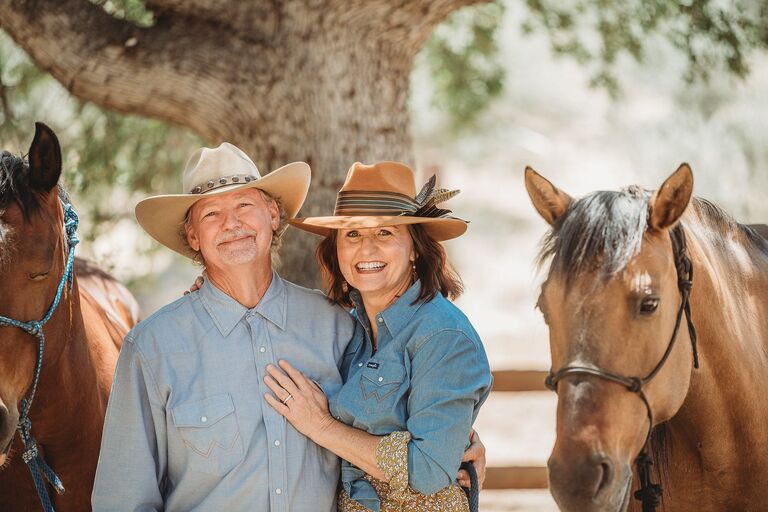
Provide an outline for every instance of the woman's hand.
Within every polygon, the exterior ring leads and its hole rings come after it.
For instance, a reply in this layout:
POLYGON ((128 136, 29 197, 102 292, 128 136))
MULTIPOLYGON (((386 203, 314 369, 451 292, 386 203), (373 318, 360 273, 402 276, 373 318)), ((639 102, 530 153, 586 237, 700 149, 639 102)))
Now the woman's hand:
POLYGON ((192 292, 199 290, 202 286, 204 282, 204 280, 206 276, 206 272, 204 271, 203 270, 203 274, 197 277, 195 281, 192 286, 188 290, 184 292, 184 296, 192 292))
MULTIPOLYGON (((461 462, 471 462, 475 468, 477 474, 479 487, 482 489, 486 475, 486 451, 485 446, 480 439, 476 431, 472 430, 470 437, 470 445, 465 452, 461 462)), ((460 470, 457 477, 458 483, 463 487, 470 488, 470 478, 468 472, 464 470, 460 470)))
POLYGON ((271 389, 275 396, 268 393, 264 395, 265 400, 279 413, 283 416, 301 433, 313 440, 335 421, 330 413, 327 398, 321 388, 313 381, 309 379, 285 361, 281 360, 278 368, 272 365, 267 365, 267 371, 269 375, 264 378, 264 382, 271 389))

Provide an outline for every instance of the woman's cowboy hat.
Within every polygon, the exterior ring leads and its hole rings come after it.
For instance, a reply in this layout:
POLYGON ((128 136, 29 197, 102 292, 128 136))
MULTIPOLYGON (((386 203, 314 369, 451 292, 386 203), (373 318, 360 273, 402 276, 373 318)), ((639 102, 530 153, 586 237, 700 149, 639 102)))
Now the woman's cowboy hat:
POLYGON ((187 245, 180 232, 187 212, 194 203, 209 196, 247 188, 258 188, 281 202, 288 218, 295 217, 304 202, 310 182, 310 167, 304 162, 290 163, 262 177, 257 167, 245 153, 234 145, 224 142, 216 148, 200 148, 188 159, 182 178, 182 189, 186 193, 154 196, 138 202, 135 211, 136 217, 142 228, 161 244, 187 257, 194 258, 194 253, 187 245))
POLYGON ((435 206, 458 194, 459 190, 449 191, 444 189, 434 190, 435 176, 433 176, 417 196, 416 192, 414 171, 402 163, 385 161, 372 165, 366 165, 359 162, 354 163, 349 170, 345 182, 337 196, 334 216, 302 218, 289 221, 291 225, 303 230, 328 237, 333 229, 355 229, 414 224, 422 224, 425 230, 436 241, 448 240, 462 235, 467 230, 467 221, 450 216, 450 210, 440 209, 435 206))

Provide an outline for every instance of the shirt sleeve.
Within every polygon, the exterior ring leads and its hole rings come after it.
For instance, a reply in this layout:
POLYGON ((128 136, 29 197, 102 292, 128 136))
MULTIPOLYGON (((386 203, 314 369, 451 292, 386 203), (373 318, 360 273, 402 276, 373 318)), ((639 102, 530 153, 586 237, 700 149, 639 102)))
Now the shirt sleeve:
POLYGON ((162 484, 166 472, 167 450, 165 427, 165 411, 155 382, 140 350, 129 334, 122 347, 118 360, 106 415, 100 452, 92 496, 93 511, 123 511, 146 512, 163 510, 162 484))
POLYGON ((464 451, 469 443, 469 437, 476 412, 489 394, 492 381, 489 365, 482 346, 472 340, 461 330, 445 330, 437 333, 420 345, 411 360, 411 385, 408 404, 407 430, 413 435, 408 447, 408 470, 410 487, 424 494, 432 494, 454 482, 464 451))

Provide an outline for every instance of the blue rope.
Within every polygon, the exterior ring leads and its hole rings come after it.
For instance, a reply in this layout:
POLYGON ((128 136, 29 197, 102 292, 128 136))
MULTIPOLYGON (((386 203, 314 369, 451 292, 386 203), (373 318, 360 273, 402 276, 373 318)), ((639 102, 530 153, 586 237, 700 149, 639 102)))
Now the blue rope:
POLYGON ((65 269, 57 288, 56 294, 52 303, 44 317, 38 321, 23 322, 0 315, 0 326, 6 325, 16 327, 39 339, 38 351, 32 388, 28 397, 21 401, 22 409, 17 427, 25 449, 22 456, 32 475, 44 512, 55 512, 46 488, 45 481, 51 484, 58 494, 63 494, 65 490, 61 480, 45 461, 39 451, 37 443, 31 433, 32 424, 28 416, 36 393, 41 373, 45 344, 45 337, 43 328, 53 315, 61 300, 66 284, 71 292, 73 281, 73 270, 75 246, 80 242, 76 235, 79 219, 71 204, 62 202, 64 215, 64 227, 68 248, 68 255, 65 269))

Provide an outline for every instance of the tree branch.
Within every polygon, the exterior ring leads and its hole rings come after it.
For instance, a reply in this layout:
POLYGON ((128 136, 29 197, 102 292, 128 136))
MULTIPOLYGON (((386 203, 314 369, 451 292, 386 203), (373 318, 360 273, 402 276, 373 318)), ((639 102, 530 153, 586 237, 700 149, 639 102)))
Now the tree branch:
POLYGON ((277 33, 281 17, 281 4, 278 0, 246 1, 195 0, 145 0, 145 6, 156 13, 162 15, 171 13, 188 18, 195 18, 217 23, 241 33, 247 33, 259 40, 266 41, 272 38, 277 33))
POLYGON ((0 24, 43 70, 49 72, 75 96, 113 110, 152 117, 190 128, 206 138, 217 139, 223 133, 229 133, 228 125, 233 122, 232 114, 237 107, 229 99, 238 80, 249 80, 249 87, 256 90, 272 85, 274 72, 268 69, 270 62, 277 59, 265 45, 233 37, 225 44, 221 43, 221 27, 192 18, 159 16, 154 27, 143 29, 114 18, 86 0, 0 0, 0 24), (233 53, 241 57, 232 60, 233 53))
POLYGON ((331 0, 326 10, 334 13, 334 18, 348 25, 350 30, 359 30, 366 34, 368 38, 377 38, 389 47, 398 47, 411 56, 418 52, 431 35, 434 28, 455 11, 463 7, 481 3, 486 3, 492 0, 404 0, 397 2, 390 0, 331 0))

